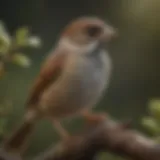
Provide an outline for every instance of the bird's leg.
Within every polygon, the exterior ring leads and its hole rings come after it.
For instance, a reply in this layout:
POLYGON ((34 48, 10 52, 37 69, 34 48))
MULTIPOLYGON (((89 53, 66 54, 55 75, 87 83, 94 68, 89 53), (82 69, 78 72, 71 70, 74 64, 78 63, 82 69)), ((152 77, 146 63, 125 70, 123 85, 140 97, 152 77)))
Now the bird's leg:
POLYGON ((106 120, 107 114, 103 113, 92 113, 92 112, 88 110, 84 110, 82 113, 82 116, 86 119, 88 123, 94 123, 101 122, 105 120, 106 120))
POLYGON ((54 127, 61 137, 61 138, 65 140, 69 138, 70 136, 68 132, 63 128, 59 120, 54 119, 52 122, 53 122, 53 125, 54 127))

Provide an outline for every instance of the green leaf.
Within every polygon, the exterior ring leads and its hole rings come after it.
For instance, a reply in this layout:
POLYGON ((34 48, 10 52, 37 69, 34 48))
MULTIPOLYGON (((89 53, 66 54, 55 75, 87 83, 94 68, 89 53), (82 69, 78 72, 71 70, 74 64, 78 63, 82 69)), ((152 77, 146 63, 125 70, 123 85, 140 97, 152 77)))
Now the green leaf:
POLYGON ((8 47, 11 43, 11 38, 5 27, 4 23, 1 21, 0 22, 0 47, 4 45, 4 46, 8 47))
POLYGON ((151 100, 149 104, 149 110, 152 116, 155 118, 159 121, 160 121, 160 100, 151 100))
POLYGON ((26 46, 27 46, 29 35, 29 31, 28 27, 21 27, 23 28, 19 28, 16 32, 15 39, 16 41, 15 42, 17 46, 23 46, 21 47, 26 46))
POLYGON ((33 36, 29 38, 28 41, 28 45, 32 47, 39 48, 41 45, 41 39, 39 37, 33 36))
POLYGON ((28 57, 21 53, 17 53, 15 54, 14 54, 12 58, 12 62, 17 65, 27 68, 30 67, 31 63, 30 59, 28 57))
POLYGON ((160 129, 159 125, 156 120, 150 117, 146 117, 142 119, 142 125, 150 132, 155 135, 160 134, 160 129))
POLYGON ((10 47, 6 45, 1 38, 0 36, 0 54, 1 56, 6 55, 9 48, 10 47))

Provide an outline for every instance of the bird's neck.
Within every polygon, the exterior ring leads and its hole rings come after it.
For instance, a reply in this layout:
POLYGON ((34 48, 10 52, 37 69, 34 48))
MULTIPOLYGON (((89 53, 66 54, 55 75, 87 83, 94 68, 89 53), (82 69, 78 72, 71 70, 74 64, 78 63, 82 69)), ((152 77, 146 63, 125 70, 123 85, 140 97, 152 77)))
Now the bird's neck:
POLYGON ((86 55, 91 56, 98 56, 100 54, 103 49, 104 51, 104 45, 103 45, 101 43, 97 44, 97 46, 93 49, 95 50, 91 50, 93 51, 86 55))
POLYGON ((60 40, 59 43, 60 48, 63 48, 79 54, 82 53, 82 54, 85 53, 89 53, 87 54, 91 53, 97 49, 97 46, 99 49, 98 45, 99 46, 97 42, 95 42, 88 44, 83 45, 75 43, 69 39, 68 38, 64 38, 60 40))

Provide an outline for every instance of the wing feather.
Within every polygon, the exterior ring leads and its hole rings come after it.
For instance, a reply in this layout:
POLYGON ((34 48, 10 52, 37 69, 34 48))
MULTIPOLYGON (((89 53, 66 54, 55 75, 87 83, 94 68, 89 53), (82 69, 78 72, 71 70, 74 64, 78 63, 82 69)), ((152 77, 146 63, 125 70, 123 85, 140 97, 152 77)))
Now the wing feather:
POLYGON ((30 93, 29 96, 27 103, 27 107, 29 108, 31 106, 36 106, 36 105, 38 102, 41 95, 46 88, 52 83, 56 80, 57 80, 61 73, 63 69, 65 61, 66 56, 66 52, 60 52, 62 53, 57 52, 59 53, 53 53, 48 57, 43 65, 42 65, 39 76, 36 79, 33 85, 30 93))

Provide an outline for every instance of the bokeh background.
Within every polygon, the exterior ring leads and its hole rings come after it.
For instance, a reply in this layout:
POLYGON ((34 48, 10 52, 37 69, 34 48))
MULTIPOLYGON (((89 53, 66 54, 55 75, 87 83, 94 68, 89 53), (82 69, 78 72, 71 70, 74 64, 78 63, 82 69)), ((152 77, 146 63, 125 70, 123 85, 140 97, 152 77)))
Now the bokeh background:
MULTIPOLYGON (((39 35, 42 40, 43 44, 41 48, 28 53, 29 56, 32 60, 32 66, 28 69, 20 68, 13 65, 8 65, 6 74, 0 81, 0 102, 7 98, 12 99, 14 108, 9 118, 8 129, 10 131, 17 125, 19 125, 24 111, 24 104, 28 94, 28 92, 33 81, 39 70, 42 61, 54 46, 56 40, 64 26, 71 20, 80 16, 89 15, 87 16, 93 15, 98 16, 107 21, 115 27, 118 28, 119 36, 114 42, 107 47, 110 52, 114 67, 110 86, 104 97, 98 106, 98 110, 109 112, 113 117, 119 120, 124 120, 131 119, 137 128, 141 128, 140 123, 142 116, 146 114, 148 101, 153 98, 160 98, 160 38, 160 22, 159 18, 160 12, 160 0, 86 0, 66 0, 32 0, 16 0, 12 1, 8 0, 2 0, 0 3, 0 20, 4 21, 10 33, 13 33, 18 27, 25 26, 29 26, 33 34, 39 35)), ((53 130, 52 126, 49 122, 41 121, 38 125, 34 134, 28 154, 29 156, 34 155, 42 151, 52 143, 56 143, 59 139, 58 135, 53 130)), ((75 122, 66 123, 71 132, 80 128, 80 123, 78 120, 75 122)))

